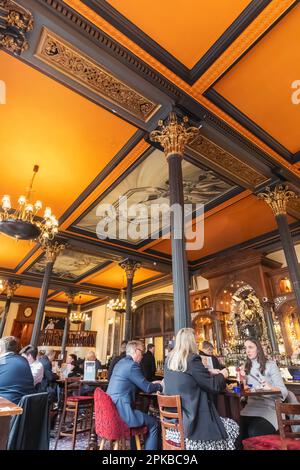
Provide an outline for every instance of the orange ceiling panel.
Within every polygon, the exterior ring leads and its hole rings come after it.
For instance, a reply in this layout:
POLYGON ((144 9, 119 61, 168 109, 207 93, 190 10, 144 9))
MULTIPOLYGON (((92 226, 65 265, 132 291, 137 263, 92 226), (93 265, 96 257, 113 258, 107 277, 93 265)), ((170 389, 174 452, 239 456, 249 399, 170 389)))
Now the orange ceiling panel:
MULTIPOLYGON (((126 275, 124 271, 120 266, 114 265, 113 267, 109 267, 103 270, 100 274, 94 275, 90 277, 83 280, 82 282, 88 282, 97 285, 106 286, 114 288, 121 288, 126 286, 126 275)), ((160 274, 159 272, 152 270, 144 268, 140 268, 135 272, 134 279, 134 284, 141 282, 154 277, 160 274)))
POLYGON ((294 8, 216 84, 214 88, 220 94, 293 153, 300 150, 299 132, 300 122, 300 105, 292 103, 292 83, 299 78, 300 49, 298 45, 299 41, 300 4, 294 8))
POLYGON ((7 54, 0 52, 0 79, 6 83, 6 104, 0 106, 0 141, 1 157, 0 194, 10 194, 15 206, 18 196, 25 192, 32 174, 33 165, 37 163, 40 167, 34 186, 33 200, 39 199, 46 205, 50 206, 58 218, 93 180, 135 132, 136 128, 71 90, 7 54))
MULTIPOLYGON (((18 264, 29 252, 35 245, 35 243, 27 241, 18 241, 10 237, 0 234, 0 268, 14 269, 18 264)), ((2 190, 2 185, 0 187, 2 190)), ((0 146, 1 149, 1 143, 0 146)))
MULTIPOLYGON (((255 196, 251 195, 226 208, 222 212, 218 212, 205 219, 204 228, 204 245, 201 250, 189 251, 188 256, 189 261, 193 261, 218 252, 242 243, 276 229, 277 227, 275 219, 271 210, 264 202, 259 200, 255 196)), ((171 253, 171 246, 169 240, 165 240, 152 248, 158 251, 169 254, 171 253)), ((289 216, 289 222, 296 220, 289 216)))
MULTIPOLYGON (((74 303, 77 304, 83 304, 95 299, 99 297, 91 295, 85 294, 80 294, 80 296, 78 295, 76 295, 74 303)), ((59 293, 59 294, 52 297, 51 300, 59 301, 64 303, 67 304, 68 300, 67 295, 64 293, 59 293)))
POLYGON ((118 0, 107 0, 113 7, 175 57, 189 68, 192 68, 195 64, 217 40, 246 7, 251 2, 248 0, 231 0, 228 8, 228 3, 223 0, 212 0, 209 2, 202 2, 198 0, 190 0, 186 5, 170 0, 161 1, 157 0, 152 1, 150 5, 148 0, 132 0, 128 1, 118 0))
MULTIPOLYGON (((15 295, 18 296, 30 297, 39 298, 41 291, 41 289, 39 288, 28 286, 20 286, 16 291, 15 295)), ((53 291, 54 290, 49 290, 48 295, 50 295, 53 291)))

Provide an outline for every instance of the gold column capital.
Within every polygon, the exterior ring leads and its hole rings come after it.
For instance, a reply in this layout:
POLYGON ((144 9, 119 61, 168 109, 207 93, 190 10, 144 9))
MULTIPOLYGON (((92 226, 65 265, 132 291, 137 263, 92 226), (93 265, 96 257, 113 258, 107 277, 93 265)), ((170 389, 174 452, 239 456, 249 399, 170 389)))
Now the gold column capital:
POLYGON ((287 211, 287 204, 291 199, 298 198, 298 195, 294 191, 289 189, 287 185, 277 185, 272 191, 269 186, 266 188, 266 192, 262 192, 257 195, 258 198, 264 200, 271 208, 275 216, 282 215, 286 215, 287 211))
POLYGON ((15 292, 20 286, 20 284, 19 284, 14 281, 7 281, 5 282, 5 286, 6 294, 7 298, 11 298, 13 297, 15 292))
POLYGON ((33 29, 33 14, 13 0, 0 0, 0 48, 2 47, 11 53, 19 55, 30 47, 26 38, 26 33, 33 29))
POLYGON ((45 255, 46 263, 54 263, 60 251, 64 250, 66 246, 64 244, 60 244, 57 242, 55 242, 50 244, 45 245, 47 246, 42 246, 43 251, 44 249, 45 255))
POLYGON ((68 291, 66 292, 65 293, 67 297, 67 301, 68 305, 73 305, 74 303, 74 301, 76 294, 75 292, 68 291))
POLYGON ((150 132, 150 140, 154 142, 159 142, 163 148, 166 157, 167 157, 173 154, 178 154, 183 156, 185 145, 192 142, 199 134, 199 129, 195 127, 188 127, 188 118, 184 117, 181 122, 178 120, 177 116, 174 112, 170 112, 165 125, 162 120, 158 121, 158 126, 161 127, 161 130, 157 130, 150 132))
POLYGON ((119 264, 121 268, 125 270, 127 279, 133 279, 135 271, 141 267, 141 264, 138 262, 134 260, 130 259, 126 259, 120 263, 119 264))

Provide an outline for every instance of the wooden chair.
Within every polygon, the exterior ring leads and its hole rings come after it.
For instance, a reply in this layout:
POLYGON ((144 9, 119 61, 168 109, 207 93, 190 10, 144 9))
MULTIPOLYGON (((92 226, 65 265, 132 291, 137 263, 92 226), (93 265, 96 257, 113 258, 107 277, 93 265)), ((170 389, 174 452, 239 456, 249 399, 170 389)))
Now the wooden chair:
POLYGON ((275 400, 275 405, 279 430, 279 434, 266 435, 253 437, 243 440, 243 446, 245 450, 300 450, 300 432, 296 432, 292 430, 292 426, 300 425, 300 419, 294 418, 294 415, 300 415, 300 404, 291 404, 283 403, 279 400, 275 400))
POLYGON ((92 430, 93 410, 94 401, 93 396, 81 396, 81 385, 80 378, 66 378, 64 385, 64 404, 56 438, 54 449, 56 449, 60 437, 65 436, 72 437, 72 451, 75 447, 77 434, 80 433, 89 431, 90 435, 92 430), (69 414, 73 415, 72 421, 69 430, 67 426, 66 418, 69 414))
POLYGON ((182 413, 181 402, 181 397, 178 395, 170 396, 162 395, 159 393, 157 393, 158 404, 159 408, 161 425, 162 429, 163 450, 185 450, 184 434, 182 413), (179 432, 180 436, 180 444, 167 440, 166 435, 166 430, 173 430, 179 432))

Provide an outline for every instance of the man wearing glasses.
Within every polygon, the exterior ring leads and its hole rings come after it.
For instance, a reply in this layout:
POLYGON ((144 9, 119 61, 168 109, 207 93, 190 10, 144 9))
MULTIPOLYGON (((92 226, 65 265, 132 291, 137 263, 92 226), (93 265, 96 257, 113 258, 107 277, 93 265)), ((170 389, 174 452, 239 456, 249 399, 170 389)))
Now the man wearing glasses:
POLYGON ((108 387, 107 392, 111 397, 116 406, 120 416, 129 427, 135 427, 148 426, 148 432, 145 441, 145 450, 157 450, 157 444, 158 424, 155 418, 146 414, 139 410, 134 409, 135 395, 137 390, 139 389, 146 393, 150 393, 162 391, 161 381, 148 382, 143 375, 140 364, 144 351, 144 345, 139 341, 129 341, 126 347, 126 356, 115 365, 108 387))

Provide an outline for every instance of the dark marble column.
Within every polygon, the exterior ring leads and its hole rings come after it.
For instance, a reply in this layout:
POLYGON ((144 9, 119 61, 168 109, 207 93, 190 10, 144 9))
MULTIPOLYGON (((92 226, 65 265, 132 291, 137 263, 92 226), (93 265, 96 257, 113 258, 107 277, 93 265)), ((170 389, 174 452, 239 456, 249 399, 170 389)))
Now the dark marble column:
POLYGON ((60 359, 63 361, 65 360, 66 352, 66 347, 68 342, 68 338, 70 327, 70 316, 74 303, 74 299, 75 295, 71 292, 67 292, 68 302, 67 310, 66 314, 65 321, 63 336, 62 340, 61 349, 60 359))
POLYGON ((131 259, 126 259, 119 265, 124 269, 126 273, 127 282, 126 293, 126 308, 125 329, 125 333, 124 338, 127 342, 131 340, 132 332, 132 310, 131 305, 132 301, 133 281, 135 271, 140 267, 140 263, 137 262, 131 259))
POLYGON ((188 267, 185 248, 184 217, 184 200, 182 170, 182 161, 185 145, 195 139, 199 133, 199 129, 192 127, 187 127, 187 118, 184 118, 182 122, 178 121, 177 117, 175 113, 170 113, 165 126, 162 121, 158 123, 162 130, 150 132, 150 139, 161 144, 168 162, 169 170, 170 204, 171 208, 171 235, 172 257, 172 270, 174 294, 174 325, 175 333, 182 328, 191 326, 188 267), (172 210, 176 207, 175 211, 172 210))
POLYGON ((298 308, 298 315, 300 319, 300 270, 298 261, 287 218, 287 205, 288 201, 297 197, 294 191, 288 189, 288 187, 283 185, 277 185, 273 190, 267 189, 266 193, 259 193, 258 197, 264 200, 271 208, 274 214, 277 223, 281 241, 287 264, 290 280, 292 285, 298 308))
POLYGON ((276 334, 274 328, 273 313, 272 308, 273 310, 273 303, 266 298, 265 297, 262 301, 265 319, 266 321, 268 334, 272 350, 275 353, 279 353, 278 342, 277 344, 276 334))
POLYGON ((6 301, 0 325, 0 338, 2 337, 4 332, 5 326, 7 319, 11 303, 15 291, 19 286, 19 285, 13 282, 12 282, 7 281, 5 285, 6 295, 6 301))
POLYGON ((37 347, 43 318, 44 310, 46 303, 51 277, 52 272, 55 261, 58 254, 64 247, 63 245, 60 245, 55 242, 54 244, 48 245, 45 249, 46 266, 38 304, 36 314, 32 335, 31 340, 31 344, 37 347))

